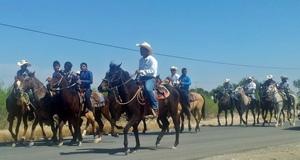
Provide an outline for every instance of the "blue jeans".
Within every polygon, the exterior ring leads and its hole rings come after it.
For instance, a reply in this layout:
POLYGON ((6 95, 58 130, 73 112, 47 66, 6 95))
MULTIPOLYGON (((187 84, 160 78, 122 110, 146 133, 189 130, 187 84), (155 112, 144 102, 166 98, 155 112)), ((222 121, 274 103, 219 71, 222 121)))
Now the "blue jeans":
POLYGON ((92 90, 90 89, 86 89, 85 92, 85 98, 88 105, 89 106, 87 106, 90 111, 93 112, 93 110, 90 98, 92 90))
POLYGON ((145 84, 145 88, 147 95, 148 93, 149 99, 153 109, 158 109, 158 103, 153 92, 153 90, 155 86, 156 82, 154 77, 152 78, 141 77, 140 80, 143 81, 141 80, 146 80, 145 84))
POLYGON ((189 88, 180 88, 185 90, 183 91, 186 99, 187 101, 188 107, 190 107, 189 93, 189 88))

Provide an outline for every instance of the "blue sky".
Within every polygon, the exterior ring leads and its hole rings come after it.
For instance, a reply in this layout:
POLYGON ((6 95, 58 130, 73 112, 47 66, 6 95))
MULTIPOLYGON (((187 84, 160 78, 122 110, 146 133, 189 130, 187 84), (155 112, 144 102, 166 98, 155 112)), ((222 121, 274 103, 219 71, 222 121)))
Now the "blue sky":
MULTIPOLYGON (((172 0, 160 1, 156 0, 150 1, 131 0, 123 1, 66 1, 46 1, 0 0, 0 23, 7 24, 50 33, 138 50, 137 43, 148 42, 156 53, 220 62, 260 66, 292 68, 300 68, 299 60, 300 56, 300 1, 293 0, 287 1, 270 0, 258 1, 233 0, 207 1, 198 0, 180 1, 172 0)), ((133 74, 138 67, 138 60, 141 58, 139 52, 118 49, 40 34, 7 27, 0 25, 0 68, 0 79, 8 86, 13 83, 13 78, 19 68, 17 63, 24 59, 28 60, 33 65, 28 69, 36 71, 36 75, 42 82, 53 73, 52 64, 54 60, 59 60, 62 65, 67 61, 73 62, 73 70, 77 71, 81 62, 86 62, 94 75, 93 87, 97 87, 105 75, 110 62, 122 63, 122 68, 133 74)), ((267 79, 267 75, 272 74, 278 83, 280 75, 288 75, 290 84, 294 80, 299 79, 299 69, 277 69, 255 68, 225 65, 178 59, 153 54, 158 62, 158 73, 164 78, 170 75, 169 67, 175 66, 180 69, 186 67, 192 82, 197 82, 197 86, 209 91, 222 84, 225 78, 230 78, 232 83, 237 83, 243 78, 251 76, 261 82, 267 79)), ((195 83, 191 87, 195 87, 195 83)))

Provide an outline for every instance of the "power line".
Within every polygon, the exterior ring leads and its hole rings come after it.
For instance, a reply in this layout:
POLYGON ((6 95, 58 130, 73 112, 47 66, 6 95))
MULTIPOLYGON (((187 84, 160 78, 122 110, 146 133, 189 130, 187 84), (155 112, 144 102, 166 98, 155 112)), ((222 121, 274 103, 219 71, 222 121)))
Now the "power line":
MULTIPOLYGON (((42 31, 35 30, 21 27, 11 25, 2 23, 0 23, 0 25, 12 28, 28 31, 42 34, 52 36, 68 39, 78 41, 104 46, 109 47, 127 50, 134 51, 139 51, 139 50, 123 47, 107 44, 97 42, 70 37, 56 34, 46 32, 42 31)), ((152 53, 154 54, 167 57, 182 59, 188 60, 201 62, 218 64, 225 65, 237 66, 244 67, 260 68, 271 69, 283 69, 287 70, 294 69, 300 69, 300 68, 289 68, 275 67, 261 66, 249 65, 230 63, 223 62, 204 60, 192 58, 189 58, 177 56, 163 54, 157 53, 152 53)))

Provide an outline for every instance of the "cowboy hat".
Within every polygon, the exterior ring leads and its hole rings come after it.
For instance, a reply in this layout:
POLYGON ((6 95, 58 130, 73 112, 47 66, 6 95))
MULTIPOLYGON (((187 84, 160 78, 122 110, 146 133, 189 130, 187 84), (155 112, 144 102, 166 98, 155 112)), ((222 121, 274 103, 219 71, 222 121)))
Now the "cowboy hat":
POLYGON ((172 70, 176 70, 177 72, 178 68, 174 66, 173 66, 169 69, 172 70))
POLYGON ((224 83, 225 82, 226 83, 230 81, 230 79, 225 79, 224 83))
POLYGON ((32 65, 27 62, 29 61, 23 60, 22 61, 17 63, 19 64, 17 65, 22 66, 26 64, 28 68, 29 67, 32 65))
POLYGON ((288 79, 288 77, 284 75, 279 78, 283 79, 288 79))
POLYGON ((149 52, 147 53, 151 55, 152 53, 153 55, 153 51, 151 47, 147 42, 143 42, 142 44, 136 44, 136 46, 143 47, 147 49, 148 49, 149 52))
POLYGON ((249 80, 249 79, 253 81, 253 78, 252 77, 249 77, 245 79, 248 80, 249 80))
POLYGON ((77 71, 76 74, 80 74, 80 71, 77 71))
POLYGON ((270 75, 266 77, 269 79, 272 79, 273 77, 274 76, 270 75))

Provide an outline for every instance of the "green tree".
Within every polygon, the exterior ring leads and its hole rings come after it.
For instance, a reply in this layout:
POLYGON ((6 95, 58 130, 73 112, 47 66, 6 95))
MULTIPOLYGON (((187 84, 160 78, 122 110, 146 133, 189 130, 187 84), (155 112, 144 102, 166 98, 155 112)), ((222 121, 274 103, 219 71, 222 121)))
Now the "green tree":
POLYGON ((300 79, 296 80, 294 80, 293 83, 294 86, 299 89, 299 91, 297 93, 298 98, 300 99, 300 79))

